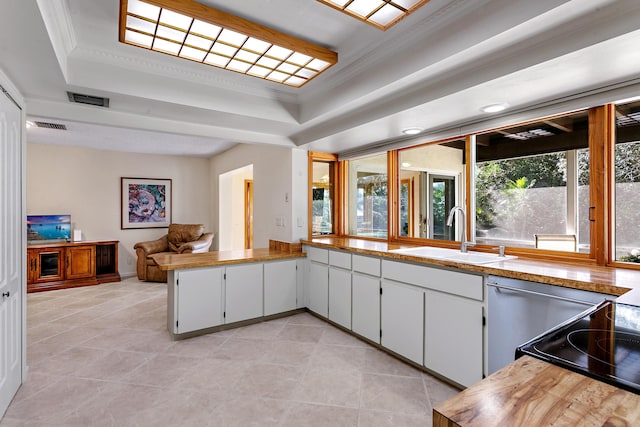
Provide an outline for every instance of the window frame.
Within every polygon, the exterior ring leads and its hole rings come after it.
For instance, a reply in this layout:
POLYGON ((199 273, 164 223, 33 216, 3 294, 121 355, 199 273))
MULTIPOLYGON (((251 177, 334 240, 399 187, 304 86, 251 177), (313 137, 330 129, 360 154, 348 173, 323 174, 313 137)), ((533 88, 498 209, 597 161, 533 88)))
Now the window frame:
MULTIPOLYGON (((614 229, 615 177, 614 173, 615 133, 615 104, 611 103, 584 109, 580 109, 518 122, 465 135, 431 141, 426 141, 398 149, 386 149, 387 159, 388 229, 387 238, 373 238, 348 234, 348 160, 338 161, 338 156, 334 154, 309 152, 309 169, 312 173, 312 160, 335 161, 335 191, 334 216, 336 223, 333 236, 386 242, 390 244, 404 244, 423 245, 458 248, 461 242, 401 236, 399 228, 400 220, 399 205, 400 201, 399 156, 400 151, 451 141, 465 139, 465 166, 464 187, 461 194, 466 213, 466 226, 467 236, 475 236, 475 178, 476 156, 475 144, 476 136, 518 126, 523 126, 545 120, 550 120, 584 111, 588 113, 589 193, 590 253, 570 252, 531 248, 506 247, 506 253, 528 258, 564 262, 590 264, 640 270, 640 265, 616 261, 613 234, 614 229)), ((493 252, 497 249, 492 245, 478 244, 473 249, 484 252, 493 252)), ((309 235, 312 239, 310 221, 309 226, 309 235)), ((309 186, 310 192, 312 187, 311 178, 309 186)), ((309 207, 311 211, 311 194, 309 207)))
POLYGON ((340 166, 337 154, 309 151, 308 156, 308 235, 309 239, 330 236, 341 235, 341 231, 342 223, 340 214, 342 202, 341 196, 340 173, 340 166), (313 188, 314 184, 313 179, 313 166, 314 162, 329 163, 329 185, 332 204, 331 210, 332 218, 332 233, 324 235, 313 235, 313 188))

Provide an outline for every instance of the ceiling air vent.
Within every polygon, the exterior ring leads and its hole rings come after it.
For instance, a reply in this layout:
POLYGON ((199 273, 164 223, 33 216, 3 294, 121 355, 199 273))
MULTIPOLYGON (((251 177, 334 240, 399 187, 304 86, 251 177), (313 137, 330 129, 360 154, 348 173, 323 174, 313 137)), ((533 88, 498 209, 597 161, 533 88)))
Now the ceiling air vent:
POLYGON ((32 122, 39 128, 53 129, 60 130, 67 130, 66 125, 62 124, 53 123, 37 121, 32 122))
POLYGON ((103 107, 109 107, 109 98, 100 97, 70 92, 67 92, 70 102, 78 103, 96 106, 103 107))

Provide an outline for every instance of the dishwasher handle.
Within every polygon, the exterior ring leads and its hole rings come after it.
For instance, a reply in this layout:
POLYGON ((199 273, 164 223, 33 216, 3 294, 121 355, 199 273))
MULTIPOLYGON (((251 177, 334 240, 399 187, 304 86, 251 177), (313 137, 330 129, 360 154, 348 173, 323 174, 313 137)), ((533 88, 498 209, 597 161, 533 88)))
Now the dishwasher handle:
POLYGON ((501 292, 503 290, 518 292, 554 299, 562 301, 574 303, 590 307, 594 305, 593 303, 565 297, 549 294, 518 288, 491 283, 487 283, 487 286, 495 287, 497 292, 501 292))

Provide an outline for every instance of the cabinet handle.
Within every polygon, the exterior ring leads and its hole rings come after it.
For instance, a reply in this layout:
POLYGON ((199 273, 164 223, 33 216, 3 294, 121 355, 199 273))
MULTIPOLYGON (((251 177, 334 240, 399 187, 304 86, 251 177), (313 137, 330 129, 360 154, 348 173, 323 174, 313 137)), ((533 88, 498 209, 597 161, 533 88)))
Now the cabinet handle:
POLYGON ((3 299, 6 298, 10 297, 10 291, 6 291, 8 292, 2 293, 2 297, 3 299))

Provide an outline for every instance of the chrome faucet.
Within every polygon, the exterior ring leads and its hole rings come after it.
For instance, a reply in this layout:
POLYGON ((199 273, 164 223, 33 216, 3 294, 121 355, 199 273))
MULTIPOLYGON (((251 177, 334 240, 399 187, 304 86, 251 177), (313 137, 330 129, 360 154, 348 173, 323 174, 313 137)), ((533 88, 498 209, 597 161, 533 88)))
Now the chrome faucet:
POLYGON ((451 210, 448 217, 446 224, 449 228, 453 225, 453 221, 455 216, 455 213, 458 212, 461 214, 462 218, 461 224, 460 249, 461 252, 466 253, 469 246, 475 246, 475 243, 466 241, 466 220, 465 211, 463 207, 459 206, 454 206, 451 210))

